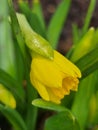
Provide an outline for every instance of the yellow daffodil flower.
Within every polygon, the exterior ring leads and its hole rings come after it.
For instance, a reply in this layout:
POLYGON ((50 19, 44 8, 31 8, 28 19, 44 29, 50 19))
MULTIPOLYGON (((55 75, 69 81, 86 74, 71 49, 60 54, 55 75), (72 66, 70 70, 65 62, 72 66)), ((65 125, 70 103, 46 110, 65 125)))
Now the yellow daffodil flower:
POLYGON ((59 53, 56 51, 54 51, 54 59, 52 60, 50 60, 40 56, 36 57, 35 57, 32 59, 31 68, 30 76, 31 82, 33 85, 37 90, 40 95, 44 100, 53 102, 58 104, 60 103, 62 98, 64 98, 64 95, 68 95, 70 94, 70 90, 77 91, 79 80, 77 79, 81 77, 81 73, 79 69, 72 63, 67 59, 59 53))

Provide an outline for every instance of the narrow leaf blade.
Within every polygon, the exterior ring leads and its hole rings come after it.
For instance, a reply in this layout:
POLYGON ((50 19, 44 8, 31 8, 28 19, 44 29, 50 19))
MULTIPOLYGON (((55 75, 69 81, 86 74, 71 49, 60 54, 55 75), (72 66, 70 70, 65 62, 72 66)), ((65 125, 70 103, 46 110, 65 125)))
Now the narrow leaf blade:
POLYGON ((37 0, 33 0, 33 6, 32 11, 36 14, 39 19, 41 25, 44 31, 45 31, 45 22, 44 18, 41 4, 40 0, 35 1, 37 0))
POLYGON ((37 106, 37 107, 51 110, 58 111, 58 112, 62 111, 66 111, 66 108, 57 104, 55 104, 51 102, 46 101, 41 99, 36 99, 32 101, 32 105, 37 106))
POLYGON ((46 37, 45 30, 42 26, 42 24, 40 22, 39 17, 35 14, 37 13, 35 13, 31 10, 30 9, 27 3, 24 2, 20 2, 19 5, 21 12, 22 13, 25 15, 29 23, 33 30, 39 34, 44 37, 46 37))
POLYGON ((53 48, 56 48, 57 46, 58 39, 59 39, 62 28, 66 20, 68 13, 71 2, 71 0, 63 0, 59 6, 51 19, 50 24, 48 26, 47 35, 48 39, 50 42, 53 48))
POLYGON ((88 11, 85 18, 84 25, 82 29, 82 35, 87 32, 90 22, 90 21, 92 17, 93 12, 95 8, 96 2, 96 0, 90 0, 90 4, 88 10, 88 11))
POLYGON ((82 57, 77 61, 76 60, 76 64, 80 69, 82 73, 82 78, 83 78, 87 76, 91 73, 97 69, 98 69, 98 47, 97 47, 82 57))

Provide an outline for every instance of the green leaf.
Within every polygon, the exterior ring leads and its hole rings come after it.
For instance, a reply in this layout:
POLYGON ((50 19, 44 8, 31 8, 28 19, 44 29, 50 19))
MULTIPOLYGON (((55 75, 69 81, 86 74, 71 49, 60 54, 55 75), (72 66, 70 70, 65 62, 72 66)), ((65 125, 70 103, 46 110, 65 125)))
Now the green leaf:
POLYGON ((37 12, 34 12, 32 11, 27 3, 22 1, 23 2, 19 2, 19 6, 22 14, 23 13, 25 15, 30 25, 34 31, 44 37, 46 37, 45 31, 45 27, 44 29, 42 24, 43 23, 41 23, 39 18, 36 13, 37 12))
POLYGON ((79 32, 79 30, 77 24, 73 24, 72 27, 73 39, 73 43, 74 45, 78 43, 80 37, 79 32))
POLYGON ((10 90, 14 95, 18 101, 18 104, 19 102, 22 106, 25 100, 24 96, 25 98, 25 94, 24 91, 22 87, 22 86, 19 85, 15 79, 14 79, 9 75, 1 69, 0 70, 0 83, 2 84, 10 90))
POLYGON ((75 116, 77 119, 80 125, 81 129, 82 130, 85 128, 89 112, 89 109, 90 99, 92 96, 95 90, 97 79, 98 71, 95 72, 87 77, 81 81, 79 85, 79 89, 75 96, 75 97, 72 107, 72 111, 75 116))
POLYGON ((17 77, 16 73, 17 69, 16 71, 15 57, 14 46, 11 34, 11 30, 8 20, 8 10, 7 1, 5 0, 1 0, 0 3, 1 1, 0 7, 1 11, 0 9, 0 31, 1 29, 0 34, 0 68, 1 68, 6 71, 12 76, 15 78, 17 77))
POLYGON ((58 7, 56 11, 51 19, 50 24, 48 26, 47 35, 48 39, 50 42, 50 43, 54 49, 57 47, 58 40, 59 40, 62 29, 67 17, 69 10, 71 2, 71 0, 63 0, 58 7))
POLYGON ((11 23, 12 29, 14 33, 14 37, 16 38, 18 45, 21 51, 21 53, 23 58, 21 59, 23 59, 23 63, 25 67, 25 71, 27 66, 29 69, 29 63, 30 63, 29 59, 30 55, 28 58, 27 50, 25 49, 27 49, 25 45, 25 41, 22 34, 18 21, 17 16, 16 18, 16 13, 14 9, 12 0, 8 0, 9 11, 10 13, 11 23))
POLYGON ((86 32, 88 33, 84 33, 86 34, 79 40, 78 44, 75 45, 71 58, 71 61, 75 61, 74 62, 89 52, 95 48, 98 44, 97 42, 94 42, 95 29, 92 27, 86 32))
POLYGON ((47 109, 56 111, 60 112, 63 111, 67 111, 67 109, 63 106, 61 106, 57 104, 47 101, 40 99, 36 99, 32 101, 32 105, 37 106, 37 107, 47 109))
MULTIPOLYGON (((98 121, 98 91, 96 91, 92 96, 89 102, 90 102, 89 109, 88 118, 87 123, 88 125, 91 124, 97 125, 98 121)), ((98 71, 97 74, 96 76, 98 76, 98 71)), ((97 83, 98 85, 98 82, 97 83)), ((97 88, 97 85, 96 86, 97 88)))
MULTIPOLYGON (((15 59, 16 64, 17 72, 16 71, 17 75, 18 83, 22 85, 20 86, 23 86, 23 82, 25 73, 25 71, 24 58, 19 47, 16 39, 14 39, 15 51, 16 56, 15 59)), ((29 63, 28 62, 28 64, 29 64, 29 63)))
POLYGON ((84 23, 82 30, 82 35, 87 32, 90 22, 90 21, 92 17, 92 15, 96 5, 96 0, 90 0, 90 2, 88 10, 85 18, 84 23))
POLYGON ((31 101, 32 103, 32 100, 36 99, 38 96, 37 92, 34 88, 30 83, 29 79, 27 77, 27 90, 26 88, 27 96, 27 108, 26 121, 27 126, 28 130, 35 130, 36 125, 37 115, 38 109, 36 107, 32 106, 31 101))
POLYGON ((93 43, 98 45, 98 27, 95 31, 94 38, 93 39, 93 43))
POLYGON ((82 73, 82 78, 83 78, 87 76, 97 69, 98 69, 98 47, 97 47, 82 57, 77 61, 75 63, 80 69, 82 73))
POLYGON ((73 24, 72 27, 73 40, 73 44, 69 51, 67 52, 66 56, 69 60, 72 55, 75 48, 78 43, 78 42, 80 39, 80 30, 79 30, 77 25, 75 24, 73 24))
POLYGON ((53 116, 46 120, 46 121, 45 125, 44 130, 80 130, 79 126, 74 116, 71 115, 73 114, 71 114, 67 111, 63 111, 65 112, 61 112, 53 116))
POLYGON ((25 58, 27 62, 26 52, 25 43, 24 45, 25 42, 21 33, 21 32, 18 22, 15 11, 14 9, 12 0, 8 0, 9 11, 10 13, 11 20, 11 24, 14 34, 15 38, 16 38, 21 51, 24 58, 24 60, 25 58))
POLYGON ((22 118, 16 110, 9 108, 11 107, 4 106, 0 104, 0 109, 1 113, 5 116, 12 125, 14 128, 14 130, 27 130, 26 126, 22 118))
POLYGON ((35 130, 36 126, 37 117, 38 115, 37 116, 38 109, 35 107, 30 104, 32 103, 29 103, 27 107, 26 121, 26 123, 28 130, 35 130))
POLYGON ((41 25, 45 33, 45 22, 43 14, 43 10, 42 9, 40 0, 35 1, 37 0, 33 0, 32 3, 33 1, 33 6, 32 11, 36 14, 39 19, 41 25))

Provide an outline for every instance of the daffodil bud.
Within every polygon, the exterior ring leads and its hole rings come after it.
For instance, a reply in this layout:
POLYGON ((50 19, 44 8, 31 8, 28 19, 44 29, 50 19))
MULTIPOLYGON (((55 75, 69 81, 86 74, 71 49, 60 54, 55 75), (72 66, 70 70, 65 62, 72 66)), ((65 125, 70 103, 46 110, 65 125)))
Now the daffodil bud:
POLYGON ((48 41, 47 41, 31 29, 31 28, 26 19, 24 15, 17 13, 17 16, 18 20, 22 33, 25 40, 25 42, 28 48, 31 50, 31 54, 35 53, 41 55, 50 59, 53 59, 53 50, 48 41))
POLYGON ((16 108, 16 102, 14 97, 11 92, 6 89, 1 83, 0 86, 0 101, 4 104, 11 107, 12 108, 16 108))
POLYGON ((96 47, 97 43, 98 42, 94 42, 95 30, 93 27, 88 30, 88 31, 83 37, 80 41, 78 44, 77 42, 77 44, 72 55, 71 60, 71 61, 75 61, 82 57, 83 56, 96 47))

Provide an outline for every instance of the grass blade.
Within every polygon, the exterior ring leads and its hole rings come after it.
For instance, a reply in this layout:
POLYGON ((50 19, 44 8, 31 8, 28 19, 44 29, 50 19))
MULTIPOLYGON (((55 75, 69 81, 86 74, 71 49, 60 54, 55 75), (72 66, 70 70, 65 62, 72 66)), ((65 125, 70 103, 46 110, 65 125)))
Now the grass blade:
POLYGON ((58 46, 57 45, 60 35, 61 32, 64 24, 66 20, 69 10, 71 2, 71 0, 63 0, 59 6, 58 7, 56 11, 51 19, 50 24, 48 26, 47 35, 48 39, 50 42, 50 43, 54 49, 58 46))
POLYGON ((94 9, 96 4, 96 0, 90 0, 90 4, 88 10, 88 11, 85 18, 84 23, 82 30, 82 35, 87 32, 90 22, 94 9))
POLYGON ((36 14, 39 19, 41 25, 45 33, 45 27, 46 29, 45 25, 45 22, 43 14, 41 5, 40 0, 35 1, 37 0, 33 0, 33 6, 32 11, 36 14))

